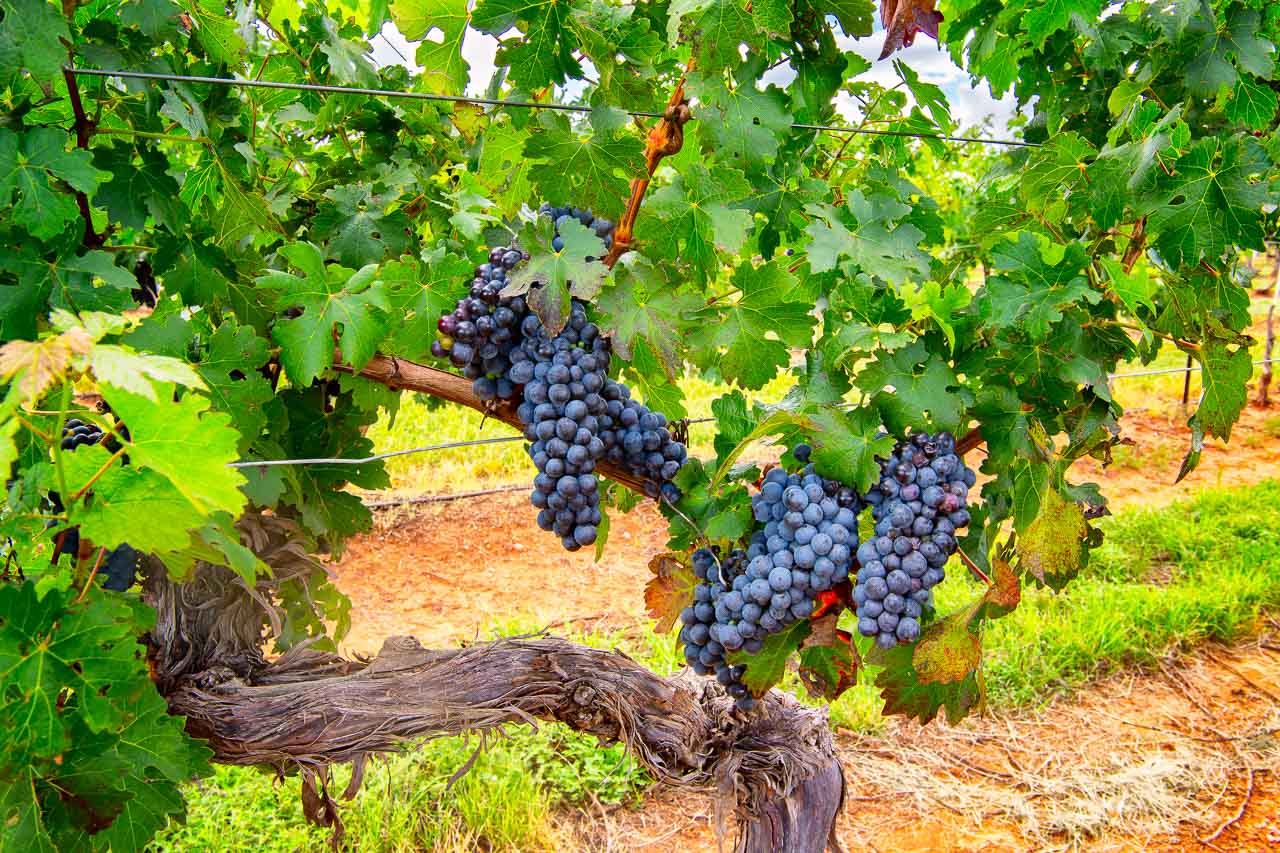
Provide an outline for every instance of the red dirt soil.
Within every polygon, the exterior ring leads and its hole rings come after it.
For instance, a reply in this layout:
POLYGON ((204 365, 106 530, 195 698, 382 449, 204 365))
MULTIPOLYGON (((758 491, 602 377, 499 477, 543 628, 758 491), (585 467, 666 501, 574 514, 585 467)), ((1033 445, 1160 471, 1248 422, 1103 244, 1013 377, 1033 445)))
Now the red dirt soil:
MULTIPOLYGON (((572 624, 579 629, 631 627, 644 616, 642 590, 649 577, 648 560, 664 548, 666 523, 650 502, 611 519, 612 527, 602 560, 597 564, 590 549, 568 554, 553 537, 538 528, 524 492, 514 492, 379 512, 374 532, 353 538, 342 561, 333 568, 337 584, 351 599, 353 628, 345 643, 346 650, 373 653, 387 635, 411 633, 428 646, 473 639, 501 619, 532 629, 572 624)), ((1135 441, 1134 454, 1144 466, 1138 469, 1114 465, 1104 470, 1095 460, 1083 460, 1073 469, 1074 479, 1098 481, 1115 508, 1134 504, 1161 505, 1208 487, 1245 485, 1280 475, 1280 440, 1266 435, 1261 426, 1274 410, 1248 408, 1243 413, 1229 449, 1218 441, 1207 441, 1199 468, 1181 484, 1174 481, 1190 437, 1182 420, 1144 412, 1124 417, 1125 435, 1135 441)))

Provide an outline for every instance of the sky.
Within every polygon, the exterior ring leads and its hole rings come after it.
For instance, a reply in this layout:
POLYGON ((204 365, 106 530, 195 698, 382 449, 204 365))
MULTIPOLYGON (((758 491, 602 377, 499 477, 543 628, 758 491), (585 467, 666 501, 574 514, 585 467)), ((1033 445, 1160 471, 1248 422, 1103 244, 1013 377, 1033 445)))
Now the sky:
MULTIPOLYGON (((969 77, 933 39, 921 33, 912 46, 898 52, 895 57, 903 60, 925 81, 939 86, 947 95, 953 115, 960 128, 974 128, 990 118, 990 126, 982 135, 1002 135, 1016 107, 1011 94, 997 100, 992 97, 985 83, 976 88, 970 85, 969 77)), ((481 95, 493 73, 498 42, 495 37, 468 28, 463 45, 463 55, 471 67, 471 80, 466 94, 481 95)), ((872 68, 859 78, 892 85, 898 81, 890 60, 876 61, 883 42, 883 31, 877 21, 873 35, 860 39, 838 35, 837 42, 842 50, 855 52, 872 63, 872 68)), ((413 60, 418 42, 407 42, 393 24, 388 23, 372 43, 374 60, 380 65, 401 64, 417 70, 413 60)), ((837 97, 837 109, 849 120, 857 118, 856 102, 846 93, 837 97)), ((768 73, 764 82, 785 85, 794 75, 786 64, 768 73)), ((570 88, 564 95, 572 98, 574 93, 570 88)))

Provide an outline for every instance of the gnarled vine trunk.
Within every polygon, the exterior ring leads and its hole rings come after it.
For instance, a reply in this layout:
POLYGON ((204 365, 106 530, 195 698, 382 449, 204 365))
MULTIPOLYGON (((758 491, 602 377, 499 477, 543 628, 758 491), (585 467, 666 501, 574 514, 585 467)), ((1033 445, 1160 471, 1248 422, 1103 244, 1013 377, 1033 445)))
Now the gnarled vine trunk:
POLYGON ((833 827, 843 799, 843 782, 825 710, 805 707, 789 695, 773 690, 750 716, 735 712, 733 702, 714 681, 685 673, 665 680, 619 652, 587 648, 553 637, 514 638, 444 650, 427 650, 411 637, 391 637, 372 660, 354 660, 300 646, 272 661, 261 652, 263 628, 271 623, 273 588, 283 578, 296 577, 306 555, 289 545, 290 521, 250 515, 241 525, 245 536, 279 573, 252 591, 228 570, 202 564, 191 581, 175 585, 160 571, 151 572, 145 589, 159 612, 152 654, 158 681, 173 713, 185 716, 189 733, 207 740, 219 762, 303 767, 307 816, 325 823, 338 823, 332 799, 315 789, 314 774, 332 762, 361 762, 368 754, 395 750, 416 739, 486 730, 504 724, 554 721, 623 745, 663 783, 712 792, 724 811, 732 809, 739 823, 739 853, 818 853, 834 840, 833 827))

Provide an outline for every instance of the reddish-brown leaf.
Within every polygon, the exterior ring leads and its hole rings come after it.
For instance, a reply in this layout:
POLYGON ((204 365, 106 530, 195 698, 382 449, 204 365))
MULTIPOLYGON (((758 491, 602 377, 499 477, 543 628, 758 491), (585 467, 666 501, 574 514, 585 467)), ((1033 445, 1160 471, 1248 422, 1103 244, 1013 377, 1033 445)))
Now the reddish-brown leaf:
POLYGON ((644 596, 649 615, 658 621, 655 627, 658 633, 666 633, 676 625, 681 610, 692 603, 694 589, 698 582, 697 577, 678 553, 667 552, 653 556, 648 565, 654 576, 646 585, 644 596))
POLYGON ((810 695, 832 701, 856 683, 861 660, 848 632, 836 629, 840 612, 836 610, 812 622, 812 632, 801 645, 798 674, 810 695))
POLYGON ((886 32, 885 44, 879 57, 882 61, 896 51, 912 44, 917 33, 923 32, 936 40, 938 36, 938 25, 943 19, 942 14, 935 9, 936 0, 881 0, 881 20, 886 32))

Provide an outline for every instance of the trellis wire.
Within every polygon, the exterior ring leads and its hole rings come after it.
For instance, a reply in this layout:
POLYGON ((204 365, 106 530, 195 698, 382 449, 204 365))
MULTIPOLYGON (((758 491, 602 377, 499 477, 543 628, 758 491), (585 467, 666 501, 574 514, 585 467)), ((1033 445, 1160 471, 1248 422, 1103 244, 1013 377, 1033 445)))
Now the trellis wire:
MULTIPOLYGON (((466 440, 390 451, 361 458, 320 458, 265 460, 256 460, 228 463, 228 467, 239 468, 314 465, 360 465, 395 457, 427 452, 494 444, 525 441, 522 435, 466 440)), ((1202 370, 1199 365, 1186 368, 1170 368, 1108 375, 1108 381, 1123 379, 1189 373, 1202 370)), ((716 418, 704 417, 684 421, 688 426, 712 422, 716 418)), ((1277 363, 1280 359, 1264 359, 1251 362, 1254 366, 1277 363)), ((461 494, 440 497, 441 500, 472 495, 461 494)))
MULTIPOLYGON (((66 71, 76 76, 113 77, 160 82, 175 82, 220 85, 238 88, 256 88, 336 94, 349 94, 386 98, 460 103, 508 108, 557 110, 564 112, 591 113, 594 108, 589 106, 486 98, 463 95, 448 95, 359 87, 172 74, 114 69, 95 69, 67 67, 66 71)), ((790 128, 824 132, 939 140, 949 142, 987 144, 1014 147, 1041 147, 1038 143, 1016 140, 983 138, 798 123, 792 123, 790 128)), ((635 117, 662 118, 664 113, 638 110, 624 110, 629 115, 635 117)))

